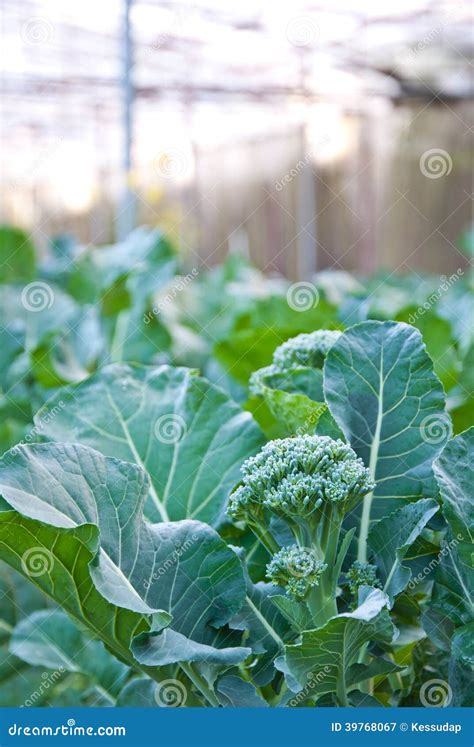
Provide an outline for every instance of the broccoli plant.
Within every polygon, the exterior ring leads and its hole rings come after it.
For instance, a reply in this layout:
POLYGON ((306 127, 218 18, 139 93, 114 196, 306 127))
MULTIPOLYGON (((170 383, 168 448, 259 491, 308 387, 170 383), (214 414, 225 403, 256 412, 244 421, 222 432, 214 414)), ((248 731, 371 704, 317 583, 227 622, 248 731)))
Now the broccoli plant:
POLYGON ((267 567, 267 576, 280 586, 284 587, 293 598, 304 601, 310 613, 314 627, 318 626, 337 613, 336 596, 338 576, 348 546, 346 541, 338 554, 339 539, 344 518, 374 487, 368 470, 349 445, 329 437, 304 435, 297 437, 271 441, 255 456, 248 459, 242 466, 243 482, 230 497, 228 512, 233 519, 244 520, 271 553, 278 549, 278 541, 272 530, 272 517, 281 520, 293 536, 295 544, 278 550, 267 567))
POLYGON ((276 588, 270 599, 290 623, 294 638, 284 647, 276 664, 286 675, 288 686, 297 692, 306 691, 305 699, 333 695, 339 705, 349 705, 348 693, 354 692, 359 682, 374 673, 399 671, 397 664, 384 659, 378 664, 367 652, 368 641, 378 640, 390 643, 395 633, 388 614, 388 598, 377 586, 375 566, 356 564, 348 573, 352 590, 357 598, 358 606, 354 612, 346 611, 343 601, 338 608, 339 585, 342 566, 355 530, 343 531, 344 520, 374 487, 369 471, 349 445, 326 436, 305 435, 268 442, 257 455, 246 460, 242 467, 242 483, 230 496, 228 513, 236 521, 245 521, 272 556, 266 567, 266 576, 276 588), (307 688, 307 676, 311 673, 313 680, 317 672, 317 684, 307 688), (332 639, 337 642, 333 649, 324 651, 325 645, 332 639), (292 536, 293 544, 280 546, 288 534, 292 536))

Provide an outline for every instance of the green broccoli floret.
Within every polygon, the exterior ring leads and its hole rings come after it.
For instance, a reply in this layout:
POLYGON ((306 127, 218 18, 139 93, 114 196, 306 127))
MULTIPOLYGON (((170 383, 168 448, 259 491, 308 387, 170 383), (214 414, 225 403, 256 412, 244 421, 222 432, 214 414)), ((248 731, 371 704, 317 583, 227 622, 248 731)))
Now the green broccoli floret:
POLYGON ((234 518, 245 518, 245 514, 262 515, 262 509, 267 508, 281 516, 308 518, 326 502, 342 505, 353 504, 374 488, 369 472, 350 446, 339 440, 334 440, 326 436, 315 436, 305 435, 291 438, 274 440, 265 445, 259 454, 246 460, 241 469, 243 477, 241 486, 231 495, 228 512, 234 518))
POLYGON ((377 577, 377 569, 375 565, 359 561, 355 561, 348 570, 347 575, 350 590, 353 595, 357 595, 359 588, 364 585, 372 587, 381 588, 381 584, 377 577))
POLYGON ((322 367, 325 358, 329 350, 337 340, 341 333, 340 331, 326 330, 317 330, 311 333, 303 333, 286 341, 276 349, 273 355, 273 364, 280 371, 284 371, 302 366, 318 368, 322 367))
POLYGON ((340 331, 326 330, 317 330, 311 333, 303 333, 286 341, 275 350, 271 364, 252 373, 249 383, 250 393, 254 396, 262 395, 272 376, 287 373, 292 370, 302 367, 322 368, 326 355, 341 333, 340 331))
POLYGON ((310 549, 302 548, 295 545, 281 549, 267 565, 266 576, 274 583, 285 588, 289 596, 299 600, 304 599, 313 587, 318 586, 320 575, 327 569, 327 564, 316 558, 314 553, 310 549))

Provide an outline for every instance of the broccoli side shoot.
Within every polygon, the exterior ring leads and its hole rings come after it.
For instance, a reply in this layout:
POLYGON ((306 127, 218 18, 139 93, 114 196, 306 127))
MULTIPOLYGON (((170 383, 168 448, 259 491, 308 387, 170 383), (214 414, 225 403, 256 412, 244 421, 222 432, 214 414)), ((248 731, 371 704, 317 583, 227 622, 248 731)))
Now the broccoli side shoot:
POLYGON ((325 358, 329 350, 340 336, 341 332, 336 330, 317 330, 311 333, 302 333, 295 337, 288 340, 276 349, 273 356, 273 364, 280 370, 286 370, 302 366, 318 368, 322 367, 325 358))
POLYGON ((326 355, 341 333, 340 331, 323 329, 308 333, 303 333, 286 341, 275 350, 271 364, 254 372, 251 376, 249 384, 250 392, 255 396, 262 395, 266 384, 273 375, 288 373, 292 370, 305 367, 322 369, 326 355))
POLYGON ((351 566, 346 574, 349 585, 349 589, 354 596, 357 596, 359 588, 362 586, 367 586, 381 588, 381 584, 377 577, 377 569, 375 565, 360 561, 355 561, 351 566))
POLYGON ((312 588, 318 585, 320 577, 327 566, 323 561, 317 559, 313 551, 295 546, 285 547, 275 554, 268 566, 266 576, 274 583, 285 588, 289 596, 298 600, 304 599, 312 588))

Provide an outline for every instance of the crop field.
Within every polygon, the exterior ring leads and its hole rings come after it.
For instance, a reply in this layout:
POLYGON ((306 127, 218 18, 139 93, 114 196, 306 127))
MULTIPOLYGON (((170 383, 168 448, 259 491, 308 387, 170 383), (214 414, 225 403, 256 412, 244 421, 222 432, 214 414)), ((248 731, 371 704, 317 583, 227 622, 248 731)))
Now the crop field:
POLYGON ((174 243, 159 231, 141 227, 115 246, 84 247, 62 237, 41 254, 26 233, 7 225, 0 228, 0 706, 133 706, 170 707, 473 706, 474 596, 472 474, 474 369, 472 277, 464 265, 447 276, 381 273, 368 277, 329 269, 300 282, 265 276, 235 253, 213 268, 186 265, 174 243))

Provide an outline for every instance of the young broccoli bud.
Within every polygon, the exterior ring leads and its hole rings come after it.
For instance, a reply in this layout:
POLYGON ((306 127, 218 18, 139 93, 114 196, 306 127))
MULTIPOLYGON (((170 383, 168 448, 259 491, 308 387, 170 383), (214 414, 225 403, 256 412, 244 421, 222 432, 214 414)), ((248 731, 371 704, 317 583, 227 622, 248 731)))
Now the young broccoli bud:
POLYGON ((334 440, 326 436, 314 436, 306 435, 271 441, 255 456, 245 461, 241 469, 243 477, 242 484, 231 496, 228 512, 233 518, 243 518, 248 513, 255 515, 256 507, 267 508, 285 518, 298 517, 307 519, 325 503, 337 504, 343 509, 353 505, 374 487, 369 473, 351 447, 339 440, 334 440))
POLYGON ((287 374, 293 370, 301 367, 322 368, 326 356, 329 350, 339 337, 342 332, 331 330, 317 330, 311 333, 304 333, 286 341, 275 350, 272 364, 255 371, 250 377, 249 386, 250 393, 254 396, 264 395, 265 387, 274 388, 271 378, 287 374))
POLYGON ((284 371, 302 366, 318 368, 322 367, 325 358, 329 350, 339 337, 341 333, 340 331, 327 330, 317 330, 311 333, 304 333, 288 340, 276 349, 273 356, 273 363, 277 370, 284 371))
POLYGON ((266 576, 276 585, 284 587, 288 595, 298 600, 304 599, 313 587, 318 585, 320 576, 328 566, 324 562, 316 558, 314 553, 310 549, 301 548, 296 545, 281 549, 272 559, 267 566, 266 576))
POLYGON ((353 595, 357 595, 359 587, 366 586, 381 588, 381 582, 376 578, 377 569, 374 565, 356 560, 351 566, 346 575, 349 583, 350 590, 353 595))

